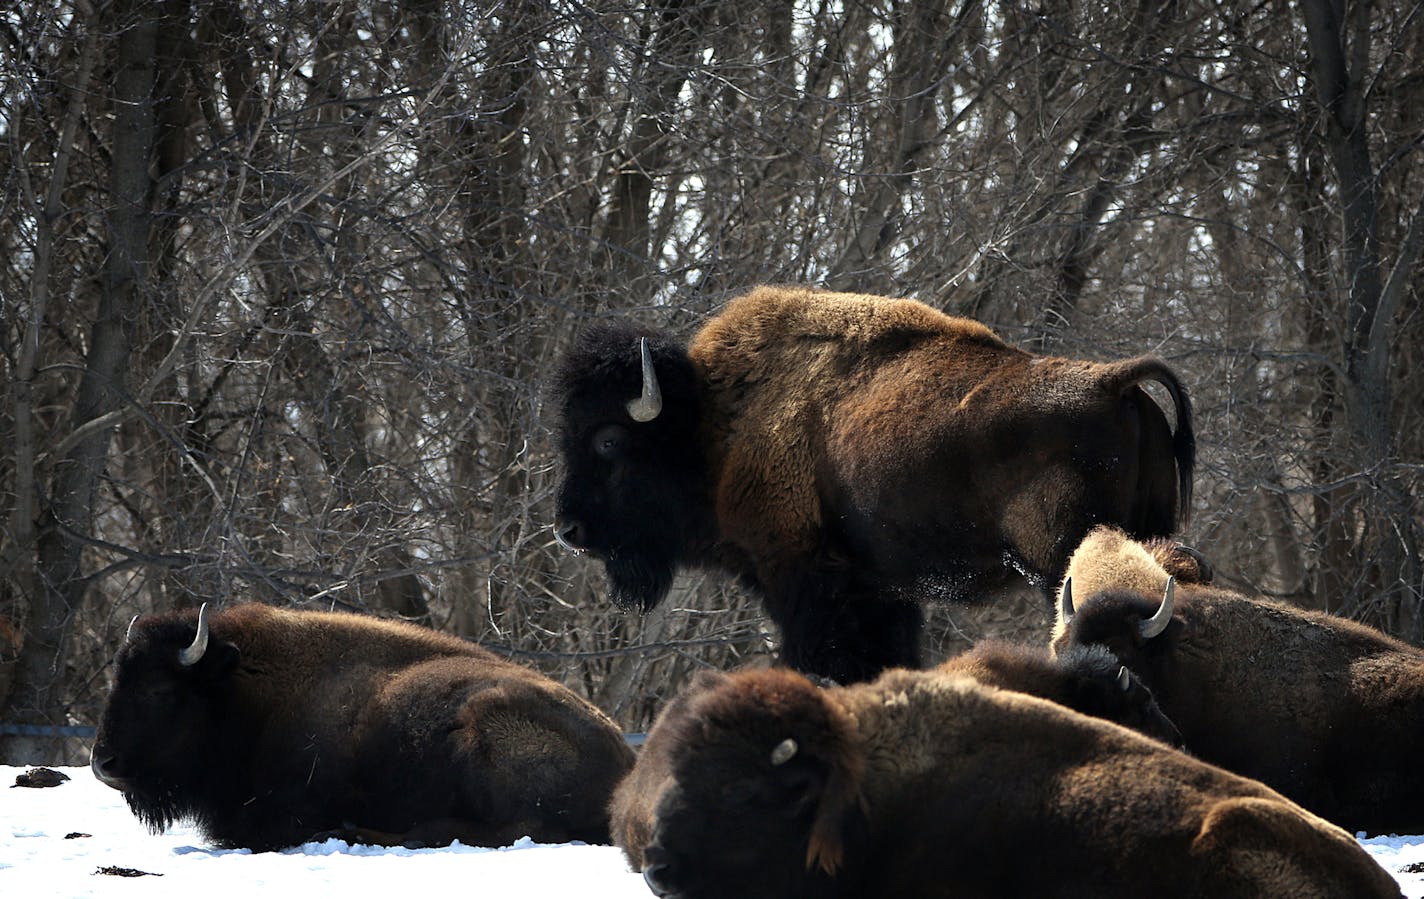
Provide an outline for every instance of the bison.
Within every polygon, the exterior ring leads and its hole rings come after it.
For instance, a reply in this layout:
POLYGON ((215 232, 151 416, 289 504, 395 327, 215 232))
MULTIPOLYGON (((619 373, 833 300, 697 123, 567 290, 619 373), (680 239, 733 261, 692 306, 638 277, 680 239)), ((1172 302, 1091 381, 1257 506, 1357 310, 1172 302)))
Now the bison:
POLYGON ((1123 728, 1027 695, 981 685, 971 679, 937 671, 891 670, 872 683, 821 690, 793 671, 738 672, 692 696, 678 715, 665 718, 650 737, 661 739, 670 767, 656 802, 651 840, 643 848, 645 881, 657 896, 678 899, 725 897, 924 899, 1003 896, 1066 897, 1400 897, 1399 886, 1346 832, 1295 805, 1273 791, 1123 728))
POLYGON ((558 439, 564 472, 557 499, 555 534, 560 543, 603 560, 615 603, 649 610, 664 597, 678 568, 698 567, 729 571, 759 595, 780 631, 784 661, 797 669, 842 681, 867 680, 885 667, 920 664, 921 596, 975 599, 1028 580, 1050 596, 1073 548, 1095 523, 1113 523, 1141 537, 1171 534, 1191 495, 1194 443, 1188 394, 1170 367, 1151 355, 1106 364, 1037 355, 1009 346, 981 323, 941 313, 916 301, 764 286, 734 300, 684 347, 668 335, 624 323, 605 323, 583 333, 562 363, 553 389, 561 417, 558 439), (1176 429, 1142 387, 1145 382, 1161 383, 1171 397, 1176 429))
POLYGON ((1071 558, 1053 643, 1056 653, 1073 652, 1084 646, 1104 646, 1148 685, 1164 711, 1179 728, 1186 748, 1201 758, 1266 783, 1307 808, 1352 831, 1418 833, 1424 825, 1424 652, 1358 623, 1198 583, 1176 581, 1172 566, 1120 531, 1105 527, 1093 531, 1071 558))
POLYGON ((132 812, 156 832, 181 819, 192 820, 219 846, 269 850, 302 843, 319 835, 376 843, 505 845, 527 834, 538 840, 608 842, 607 800, 634 757, 608 717, 560 684, 466 641, 413 625, 350 614, 289 610, 246 604, 215 613, 186 611, 138 618, 117 657, 114 682, 93 745, 91 767, 98 780, 123 792, 132 812))
MULTIPOLYGON (((1039 696, 1092 716, 1112 720, 1177 746, 1181 739, 1172 723, 1160 712, 1150 692, 1109 653, 1095 646, 1054 659, 1044 649, 985 639, 966 652, 937 666, 938 673, 966 676, 987 685, 1039 696)), ((632 871, 644 870, 643 848, 651 841, 655 805, 670 771, 670 735, 682 727, 669 722, 685 717, 693 696, 724 683, 728 675, 705 669, 661 710, 632 772, 617 787, 610 807, 613 841, 622 849, 632 871)))

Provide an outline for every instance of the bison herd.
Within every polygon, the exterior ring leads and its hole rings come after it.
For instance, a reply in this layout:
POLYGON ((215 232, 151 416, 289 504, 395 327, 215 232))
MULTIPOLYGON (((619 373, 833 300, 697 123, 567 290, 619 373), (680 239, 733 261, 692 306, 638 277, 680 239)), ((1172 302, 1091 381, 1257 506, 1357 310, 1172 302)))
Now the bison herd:
POLYGON ((247 604, 137 619, 120 651, 92 755, 92 771, 155 830, 187 818, 217 844, 270 850, 329 835, 382 844, 506 844, 520 837, 616 843, 657 897, 1401 896, 1397 883, 1362 850, 1351 831, 1424 833, 1424 652, 1361 625, 1216 588, 1208 561, 1171 539, 1190 503, 1195 448, 1189 395, 1169 366, 1151 355, 1107 364, 1030 354, 1007 345, 986 328, 910 300, 763 287, 733 301, 685 346, 666 334, 621 323, 582 334, 556 376, 563 472, 554 531, 562 544, 603 561, 614 602, 647 610, 662 600, 678 570, 698 566, 732 574, 760 599, 779 632, 782 668, 702 673, 664 706, 636 757, 607 716, 563 686, 468 642, 406 623, 247 604), (987 641, 926 671, 919 650, 923 601, 985 601, 1026 583, 1059 609, 1051 641, 1041 647, 987 641), (1164 413, 1142 387, 1159 383, 1172 406, 1164 413))

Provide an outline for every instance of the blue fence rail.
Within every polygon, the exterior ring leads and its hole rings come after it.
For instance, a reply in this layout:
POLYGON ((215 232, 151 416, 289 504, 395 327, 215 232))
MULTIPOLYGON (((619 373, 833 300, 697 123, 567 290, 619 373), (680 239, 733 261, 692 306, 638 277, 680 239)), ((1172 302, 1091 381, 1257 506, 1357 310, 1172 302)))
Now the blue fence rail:
POLYGON ((75 737, 89 739, 93 738, 95 734, 95 728, 90 726, 48 726, 0 723, 0 736, 32 736, 62 738, 75 737))

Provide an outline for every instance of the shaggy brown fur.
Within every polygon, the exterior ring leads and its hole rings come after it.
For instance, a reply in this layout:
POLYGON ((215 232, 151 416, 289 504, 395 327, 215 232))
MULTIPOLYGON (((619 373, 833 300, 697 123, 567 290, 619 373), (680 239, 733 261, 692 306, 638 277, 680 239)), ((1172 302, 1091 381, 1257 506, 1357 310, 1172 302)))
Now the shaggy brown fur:
POLYGON ((711 670, 703 670, 667 704, 660 711, 639 753, 634 767, 616 788, 610 803, 610 828, 614 843, 622 849, 631 871, 642 871, 644 866, 643 849, 652 841, 654 822, 654 807, 670 774, 669 735, 676 728, 671 722, 685 716, 692 697, 725 681, 727 675, 711 670))
POLYGON ((671 774, 657 803, 654 841, 646 849, 645 880, 663 897, 883 897, 1167 897, 1400 897, 1399 887, 1347 833, 1290 803, 1275 792, 1112 724, 1081 715, 1043 700, 938 672, 891 671, 874 683, 821 691, 791 671, 742 672, 692 697, 684 713, 666 722, 671 774))
POLYGON ((1170 375, 1159 360, 1146 357, 1108 364, 1033 355, 1008 346, 980 322, 946 315, 914 300, 765 287, 734 300, 699 332, 688 351, 716 402, 707 427, 726 441, 712 440, 712 470, 721 473, 715 498, 725 538, 773 559, 798 556, 815 549, 824 523, 822 472, 828 467, 859 508, 878 508, 906 483, 884 483, 886 470, 927 475, 909 484, 934 484, 933 473, 959 462, 978 498, 954 502, 956 508, 1000 509, 992 518, 1005 538, 995 555, 1012 546, 1030 570, 1056 576, 1076 540, 1062 549, 1053 523, 1074 523, 1082 509, 1111 506, 1131 529, 1148 534, 1169 532, 1176 523, 1179 493, 1190 501, 1190 469, 1175 470, 1168 451, 1164 471, 1145 471, 1145 484, 1129 476, 1113 498, 1086 495, 1086 477, 1056 444, 1059 435, 1039 434, 1040 451, 1019 452, 1006 466, 998 463, 999 439, 1023 425, 1062 427, 1066 416, 1081 415, 1095 423, 1117 417, 1122 396, 1144 380, 1170 375))
POLYGON ((1086 539, 1067 567, 1078 609, 1069 621, 1059 620, 1052 643, 1057 653, 1088 644, 1105 646, 1149 685, 1163 710, 1179 728, 1188 749, 1204 759, 1265 782, 1301 804, 1351 830, 1413 833, 1424 825, 1424 652, 1358 623, 1204 585, 1178 584, 1173 621, 1159 637, 1144 641, 1135 626, 1159 607, 1169 572, 1147 548, 1112 528, 1099 528, 1086 539))
POLYGON ((1172 575, 1178 583, 1209 584, 1214 580, 1214 571, 1209 561, 1203 555, 1193 548, 1180 543, 1170 538, 1157 537, 1142 541, 1142 546, 1168 574, 1172 575))
MULTIPOLYGON (((1132 676, 1125 687, 1119 680, 1120 663, 1106 651, 1091 649, 1072 654, 1066 659, 1051 658, 1045 649, 989 640, 939 665, 937 673, 968 676, 983 684, 1039 696, 1092 716, 1108 719, 1176 746, 1181 741, 1175 727, 1162 715, 1150 693, 1132 676)), ((682 730, 694 696, 725 683, 727 674, 708 670, 701 672, 661 710, 648 735, 634 768, 616 789, 610 807, 612 839, 622 849, 631 870, 640 871, 646 866, 642 851, 652 840, 656 804, 670 774, 672 733, 682 730)))
POLYGON ((634 758, 609 718, 558 683, 463 640, 416 626, 355 615, 286 610, 251 604, 212 614, 208 649, 191 668, 178 664, 178 652, 194 639, 196 618, 192 611, 138 619, 117 659, 115 683, 104 711, 92 757, 95 776, 124 793, 135 813, 157 830, 179 819, 193 819, 219 845, 269 849, 300 843, 324 831, 365 841, 504 845, 527 834, 543 840, 607 841, 606 799, 634 758))
POLYGON ((1187 393, 1169 367, 1153 356, 1103 363, 1034 355, 1009 346, 978 322, 946 315, 916 301, 766 286, 736 299, 701 329, 684 353, 664 336, 649 338, 665 401, 660 417, 633 423, 625 406, 639 392, 638 329, 603 329, 589 335, 563 364, 560 379, 565 476, 559 499, 559 535, 568 543, 604 559, 615 599, 648 609, 662 598, 677 567, 708 566, 733 572, 761 594, 782 633, 784 659, 795 668, 845 681, 869 678, 886 666, 918 664, 922 598, 979 599, 1027 581, 1050 593, 1072 549, 1095 523, 1112 522, 1142 537, 1170 534, 1190 499, 1194 446, 1187 393), (1150 380, 1164 385, 1172 397, 1177 431, 1140 385, 1150 380))
POLYGON ((1099 647, 1086 647, 1053 657, 1043 647, 1030 647, 991 639, 981 641, 969 650, 940 664, 936 670, 942 673, 968 676, 983 684, 1040 697, 1088 715, 1112 721, 1175 746, 1181 746, 1181 735, 1159 708, 1151 692, 1109 652, 1099 647))

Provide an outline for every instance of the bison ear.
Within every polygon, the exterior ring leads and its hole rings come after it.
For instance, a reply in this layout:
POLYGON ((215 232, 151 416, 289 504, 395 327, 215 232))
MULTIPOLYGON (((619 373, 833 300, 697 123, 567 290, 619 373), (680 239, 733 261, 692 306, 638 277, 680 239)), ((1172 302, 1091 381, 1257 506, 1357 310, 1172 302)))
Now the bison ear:
POLYGON ((778 762, 773 760, 774 767, 772 775, 780 806, 788 817, 798 816, 819 802, 829 778, 825 765, 818 761, 803 757, 794 757, 778 762))
POLYGON ((811 762, 812 771, 801 788, 805 803, 814 805, 814 813, 805 862, 807 870, 817 866, 829 875, 834 875, 842 862, 844 853, 843 832, 847 815, 856 807, 863 807, 860 782, 861 760, 844 751, 832 756, 811 762))

